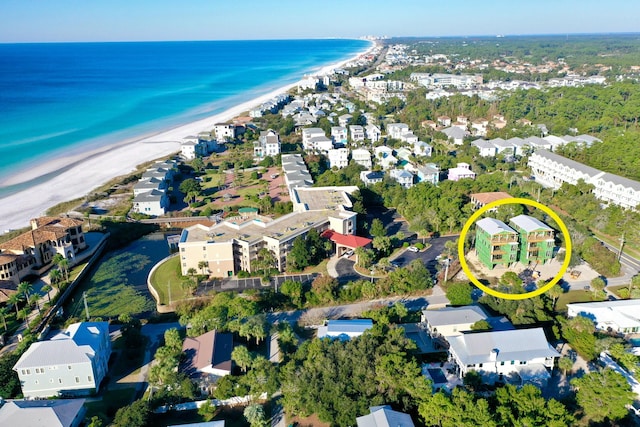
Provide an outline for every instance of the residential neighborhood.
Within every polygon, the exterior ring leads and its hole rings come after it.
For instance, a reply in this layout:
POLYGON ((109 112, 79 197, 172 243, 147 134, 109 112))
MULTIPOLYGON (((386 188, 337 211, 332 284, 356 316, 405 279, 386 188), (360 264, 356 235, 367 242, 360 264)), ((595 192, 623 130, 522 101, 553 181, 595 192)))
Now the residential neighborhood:
MULTIPOLYGON (((0 326, 4 327, 0 357, 1 425, 21 425, 22 420, 74 427, 82 425, 339 426, 530 425, 589 425, 634 425, 639 414, 640 278, 640 177, 627 161, 605 158, 611 140, 635 154, 623 132, 635 135, 637 118, 620 116, 606 126, 584 121, 563 102, 579 100, 582 92, 616 90, 616 96, 637 97, 633 70, 614 78, 604 64, 568 65, 565 58, 468 54, 461 41, 378 39, 369 51, 339 66, 308 74, 284 92, 254 105, 227 122, 211 122, 207 131, 182 138, 173 154, 148 163, 59 211, 30 220, 29 227, 0 237, 0 326), (473 223, 464 239, 460 233, 474 212, 494 202, 515 198, 535 200, 559 215, 570 232, 564 235, 555 219, 538 208, 516 203, 492 207, 473 223), (461 255, 482 284, 514 299, 497 297, 475 287, 461 266, 461 255), (519 295, 542 289, 554 279, 553 287, 526 299, 519 295), (564 109, 562 119, 547 111, 549 105, 564 109), (603 404, 593 405, 594 393, 603 404)), ((481 45, 493 53, 494 39, 481 45)))

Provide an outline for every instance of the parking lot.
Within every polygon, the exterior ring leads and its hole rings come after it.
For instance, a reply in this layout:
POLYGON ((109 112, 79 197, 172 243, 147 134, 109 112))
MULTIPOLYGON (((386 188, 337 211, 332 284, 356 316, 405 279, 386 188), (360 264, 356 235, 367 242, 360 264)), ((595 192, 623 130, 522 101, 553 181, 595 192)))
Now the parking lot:
POLYGON ((248 289, 258 289, 271 287, 279 288, 285 281, 290 280, 303 283, 311 283, 319 273, 311 273, 309 274, 296 274, 276 276, 272 278, 270 282, 263 283, 260 277, 242 278, 225 278, 202 282, 197 292, 198 295, 205 295, 211 291, 242 291, 248 289))

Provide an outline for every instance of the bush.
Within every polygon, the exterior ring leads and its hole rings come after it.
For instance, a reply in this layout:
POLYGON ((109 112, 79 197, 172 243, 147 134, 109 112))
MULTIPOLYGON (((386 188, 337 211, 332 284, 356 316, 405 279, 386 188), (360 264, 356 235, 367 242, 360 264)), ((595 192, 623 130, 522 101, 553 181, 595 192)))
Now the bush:
POLYGON ((417 248, 417 249, 422 250, 426 247, 425 246, 423 243, 419 242, 413 245, 417 248))
POLYGON ((249 272, 242 270, 240 270, 237 275, 238 278, 247 278, 251 277, 251 274, 249 272))

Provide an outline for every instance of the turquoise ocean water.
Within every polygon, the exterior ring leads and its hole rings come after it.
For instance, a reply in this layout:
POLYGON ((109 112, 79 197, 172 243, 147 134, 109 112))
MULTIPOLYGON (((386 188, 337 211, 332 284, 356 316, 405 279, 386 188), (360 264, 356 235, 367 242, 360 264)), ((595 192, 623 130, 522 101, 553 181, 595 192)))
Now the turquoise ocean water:
MULTIPOLYGON (((11 44, 0 44, 0 181, 32 164, 81 149, 92 148, 167 129, 212 115, 301 78, 303 74, 317 70, 322 66, 351 56, 367 47, 369 42, 358 40, 329 39, 325 40, 281 40, 259 41, 89 43, 11 44)), ((0 197, 20 189, 8 187, 0 188, 0 197)))

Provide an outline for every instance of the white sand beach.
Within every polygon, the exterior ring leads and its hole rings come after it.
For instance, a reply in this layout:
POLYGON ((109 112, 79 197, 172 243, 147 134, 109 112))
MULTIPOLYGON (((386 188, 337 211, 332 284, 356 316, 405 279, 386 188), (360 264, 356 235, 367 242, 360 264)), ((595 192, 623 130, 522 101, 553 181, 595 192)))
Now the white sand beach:
MULTIPOLYGON (((15 175, 1 185, 10 185, 28 181, 48 174, 55 173, 53 178, 22 191, 0 199, 0 235, 6 230, 19 228, 27 226, 30 219, 44 214, 47 209, 59 203, 86 195, 96 188, 115 177, 125 175, 135 170, 137 165, 178 152, 182 138, 211 130, 214 124, 228 121, 275 96, 298 86, 298 82, 280 88, 247 102, 237 105, 219 114, 151 135, 146 135, 135 140, 120 141, 100 148, 65 157, 61 157, 36 166, 15 175)), ((324 67, 313 74, 318 75, 326 74, 371 51, 376 45, 372 44, 367 50, 345 60, 324 67)))

